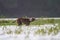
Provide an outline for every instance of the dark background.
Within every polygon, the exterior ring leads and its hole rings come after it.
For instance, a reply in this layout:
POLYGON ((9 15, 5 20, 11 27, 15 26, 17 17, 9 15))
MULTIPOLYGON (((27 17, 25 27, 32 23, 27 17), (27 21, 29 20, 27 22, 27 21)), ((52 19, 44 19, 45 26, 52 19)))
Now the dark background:
POLYGON ((60 0, 0 0, 0 17, 2 15, 8 17, 20 17, 24 16, 33 17, 42 17, 40 16, 49 17, 60 17, 60 0))

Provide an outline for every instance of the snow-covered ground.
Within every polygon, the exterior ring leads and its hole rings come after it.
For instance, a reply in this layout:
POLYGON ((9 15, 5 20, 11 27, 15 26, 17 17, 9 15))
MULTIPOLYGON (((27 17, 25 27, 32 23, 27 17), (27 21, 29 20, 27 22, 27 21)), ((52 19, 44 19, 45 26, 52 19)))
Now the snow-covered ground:
MULTIPOLYGON (((16 20, 18 18, 0 18, 0 20, 16 20)), ((60 19, 60 18, 34 18, 37 19, 44 19, 42 20, 49 19, 60 19)))
POLYGON ((47 30, 46 28, 50 29, 52 27, 53 28, 59 25, 57 24, 45 24, 43 25, 39 25, 41 26, 36 25, 24 26, 26 25, 19 26, 13 25, 1 26, 0 27, 0 40, 60 40, 60 32, 56 35, 51 35, 53 34, 48 35, 47 32, 46 35, 42 35, 36 34, 34 33, 39 29, 45 29, 46 32, 47 30), (14 32, 17 30, 19 32, 21 33, 14 32))

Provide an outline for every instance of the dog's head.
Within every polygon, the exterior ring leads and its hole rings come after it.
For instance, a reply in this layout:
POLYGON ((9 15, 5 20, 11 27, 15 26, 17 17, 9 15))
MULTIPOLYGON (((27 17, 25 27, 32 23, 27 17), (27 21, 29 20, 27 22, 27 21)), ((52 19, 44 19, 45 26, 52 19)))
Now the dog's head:
POLYGON ((35 20, 35 18, 33 17, 31 18, 30 19, 31 22, 35 20))

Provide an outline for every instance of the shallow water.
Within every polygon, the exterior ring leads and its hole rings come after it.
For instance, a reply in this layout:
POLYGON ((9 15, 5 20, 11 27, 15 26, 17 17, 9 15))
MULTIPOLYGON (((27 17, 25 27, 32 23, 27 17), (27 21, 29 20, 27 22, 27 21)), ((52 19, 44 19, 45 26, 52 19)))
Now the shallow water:
POLYGON ((52 27, 56 27, 58 25, 49 24, 45 24, 43 25, 39 25, 41 26, 36 25, 24 26, 26 25, 20 26, 12 25, 8 26, 10 25, 4 26, 0 26, 0 40, 60 40, 60 33, 59 31, 57 35, 52 35, 52 32, 49 36, 47 33, 44 35, 35 34, 35 30, 36 31, 39 29, 45 29, 46 32, 48 30, 46 28, 50 29, 52 27), (17 31, 21 33, 18 33, 14 31, 19 30, 17 31), (10 33, 10 31, 11 31, 11 32, 10 33), (7 34, 7 32, 8 32, 8 33, 7 34))

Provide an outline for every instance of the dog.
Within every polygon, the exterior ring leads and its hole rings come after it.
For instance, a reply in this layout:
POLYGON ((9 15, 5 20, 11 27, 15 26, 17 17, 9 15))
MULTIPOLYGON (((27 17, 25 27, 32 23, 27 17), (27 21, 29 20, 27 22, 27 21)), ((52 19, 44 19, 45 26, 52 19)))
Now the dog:
POLYGON ((25 24, 26 26, 30 25, 30 22, 32 22, 36 19, 32 17, 33 18, 17 18, 17 20, 16 20, 18 25, 20 25, 25 24))

